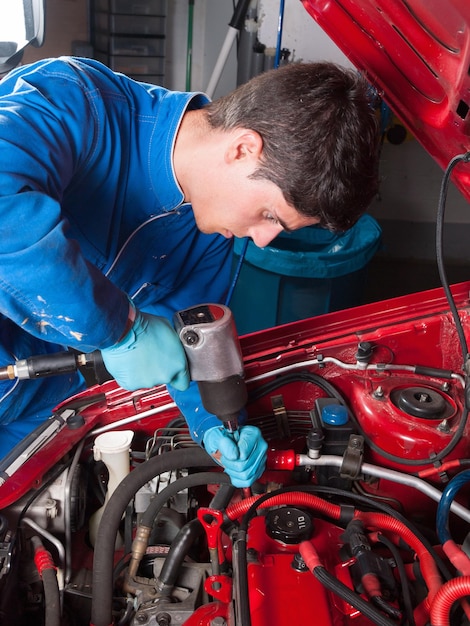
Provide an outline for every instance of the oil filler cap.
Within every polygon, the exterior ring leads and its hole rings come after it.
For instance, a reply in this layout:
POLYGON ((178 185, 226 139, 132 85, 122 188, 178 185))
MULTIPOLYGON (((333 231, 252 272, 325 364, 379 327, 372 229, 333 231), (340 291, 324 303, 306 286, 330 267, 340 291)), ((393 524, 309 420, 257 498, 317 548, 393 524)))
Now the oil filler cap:
POLYGON ((302 510, 294 507, 286 507, 269 511, 266 517, 266 533, 272 538, 285 544, 297 544, 309 539, 313 532, 313 523, 309 514, 302 510))

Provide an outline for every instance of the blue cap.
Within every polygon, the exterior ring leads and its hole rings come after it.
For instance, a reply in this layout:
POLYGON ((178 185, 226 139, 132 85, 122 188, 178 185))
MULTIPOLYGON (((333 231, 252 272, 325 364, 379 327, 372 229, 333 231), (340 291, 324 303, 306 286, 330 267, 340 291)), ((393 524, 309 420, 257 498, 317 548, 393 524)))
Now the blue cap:
POLYGON ((322 408, 322 412, 321 416, 322 420, 325 424, 336 426, 340 426, 346 424, 348 420, 348 411, 345 405, 339 404, 327 404, 322 408))

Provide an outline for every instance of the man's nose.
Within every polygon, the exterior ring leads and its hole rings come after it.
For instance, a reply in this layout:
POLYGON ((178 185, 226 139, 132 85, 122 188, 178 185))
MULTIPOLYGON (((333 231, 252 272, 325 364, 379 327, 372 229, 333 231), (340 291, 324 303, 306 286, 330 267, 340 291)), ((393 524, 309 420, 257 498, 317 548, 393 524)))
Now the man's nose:
POLYGON ((257 247, 262 248, 268 246, 271 241, 284 230, 281 225, 276 224, 267 226, 265 225, 251 229, 249 235, 257 247))

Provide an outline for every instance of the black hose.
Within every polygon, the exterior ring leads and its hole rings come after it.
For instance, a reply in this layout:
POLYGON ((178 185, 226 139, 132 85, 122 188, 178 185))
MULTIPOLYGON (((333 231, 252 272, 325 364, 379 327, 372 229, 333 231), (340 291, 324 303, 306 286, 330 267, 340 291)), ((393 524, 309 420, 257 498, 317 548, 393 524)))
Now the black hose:
POLYGON ((396 565, 398 571, 401 584, 402 595, 404 611, 405 611, 408 626, 415 626, 415 623, 409 583, 406 574, 404 563, 400 553, 396 546, 386 536, 379 532, 378 539, 382 544, 386 546, 391 553, 396 565))
MULTIPOLYGON (((157 587, 162 595, 170 595, 182 563, 194 541, 203 533, 204 529, 200 521, 196 518, 187 523, 177 534, 171 545, 158 579, 157 587)), ((205 472, 186 476, 172 483, 155 497, 142 518, 141 524, 146 526, 143 519, 150 508, 158 514, 159 507, 154 507, 154 501, 165 502, 175 493, 191 487, 210 484, 225 484, 232 488, 229 492, 225 492, 223 497, 216 500, 225 506, 229 503, 225 501, 225 494, 229 493, 231 498, 233 491, 229 476, 219 472, 205 472)), ((210 504, 215 508, 221 508, 214 506, 214 501, 217 497, 217 493, 210 504)), ((151 520, 152 524, 154 516, 151 520)))
POLYGON ((60 594, 58 585, 57 576, 55 569, 49 568, 43 570, 41 574, 43 583, 45 603, 45 623, 48 626, 61 626, 61 613, 60 594))
POLYGON ((56 571, 51 555, 44 547, 43 542, 36 536, 32 536, 31 541, 35 555, 34 560, 43 584, 45 612, 45 623, 48 626, 61 626, 61 607, 60 594, 56 571))
POLYGON ((400 513, 387 504, 377 501, 370 497, 336 488, 323 486, 310 485, 300 488, 295 489, 298 490, 306 489, 318 493, 322 493, 331 496, 338 496, 344 498, 351 499, 366 505, 372 508, 383 512, 398 520, 420 540, 431 555, 445 580, 449 580, 453 577, 447 565, 436 551, 431 543, 428 539, 416 526, 400 513))
POLYGON ((247 533, 245 529, 241 528, 238 533, 234 548, 233 559, 237 561, 238 585, 239 597, 236 605, 237 623, 243 624, 243 626, 251 626, 251 616, 249 598, 248 569, 247 556, 247 533))
POLYGON ((376 608, 353 591, 346 585, 332 575, 322 566, 317 566, 312 569, 313 576, 322 583, 324 587, 337 595, 359 611, 378 626, 397 626, 395 622, 382 615, 376 608))
POLYGON ((156 476, 164 472, 180 468, 203 467, 216 465, 215 461, 201 447, 191 447, 172 451, 152 458, 134 469, 119 485, 112 495, 103 513, 98 530, 95 547, 92 583, 93 594, 91 612, 91 623, 95 626, 109 626, 112 622, 113 564, 116 537, 122 516, 128 503, 139 489, 156 476))
POLYGON ((203 533, 204 529, 199 519, 195 518, 187 523, 178 533, 171 545, 170 549, 166 557, 157 581, 156 587, 159 592, 159 596, 169 596, 173 590, 181 565, 188 553, 190 548, 194 543, 203 533))
POLYGON ((152 528, 159 511, 165 505, 169 498, 185 489, 197 486, 206 485, 212 483, 219 483, 231 484, 228 475, 218 472, 208 472, 204 473, 190 474, 171 483, 164 489, 153 497, 149 505, 146 510, 142 515, 139 525, 152 528))

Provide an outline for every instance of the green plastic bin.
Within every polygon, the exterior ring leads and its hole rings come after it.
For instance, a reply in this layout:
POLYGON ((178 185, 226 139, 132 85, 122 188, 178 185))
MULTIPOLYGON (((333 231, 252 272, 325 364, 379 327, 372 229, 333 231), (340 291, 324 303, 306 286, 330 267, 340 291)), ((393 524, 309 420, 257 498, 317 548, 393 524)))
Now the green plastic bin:
MULTIPOLYGON (((251 240, 248 245, 244 261, 229 305, 234 315, 238 334, 244 334, 333 311, 351 307, 361 304, 367 273, 367 265, 381 245, 381 228, 372 216, 365 213, 351 229, 340 234, 333 233, 321 227, 315 226, 307 227, 290 234, 282 233, 268 247, 258 248, 251 240)), ((245 239, 236 239, 234 245, 234 271, 244 246, 245 239)))

